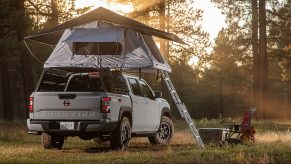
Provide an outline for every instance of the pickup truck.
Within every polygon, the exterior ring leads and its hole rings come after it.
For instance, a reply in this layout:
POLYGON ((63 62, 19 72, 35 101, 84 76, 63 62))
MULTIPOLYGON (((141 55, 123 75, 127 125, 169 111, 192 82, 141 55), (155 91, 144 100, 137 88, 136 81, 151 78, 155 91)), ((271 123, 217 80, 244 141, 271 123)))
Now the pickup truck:
POLYGON ((173 136, 174 128, 171 118, 170 106, 166 100, 162 98, 162 92, 153 92, 147 83, 139 77, 122 73, 121 71, 105 69, 76 69, 72 70, 64 68, 51 68, 49 69, 44 69, 36 88, 30 97, 29 118, 27 119, 28 133, 31 134, 41 135, 42 143, 45 149, 50 149, 54 148, 61 149, 67 137, 78 136, 84 140, 94 139, 95 142, 105 141, 109 141, 112 149, 128 149, 129 142, 132 137, 148 137, 151 144, 169 144, 173 136))

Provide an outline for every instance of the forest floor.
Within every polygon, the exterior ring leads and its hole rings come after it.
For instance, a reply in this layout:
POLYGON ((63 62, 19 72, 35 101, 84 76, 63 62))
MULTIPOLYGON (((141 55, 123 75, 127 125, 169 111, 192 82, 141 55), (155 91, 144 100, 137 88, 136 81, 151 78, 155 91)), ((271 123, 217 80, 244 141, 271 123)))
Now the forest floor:
MULTIPOLYGON (((257 132, 256 137, 256 142, 247 142, 243 144, 223 146, 209 145, 203 150, 198 148, 193 139, 189 131, 183 121, 174 121, 175 129, 174 137, 170 146, 154 146, 150 144, 146 138, 132 138, 129 149, 125 151, 112 151, 109 147, 109 143, 99 144, 95 144, 92 140, 84 141, 76 137, 67 139, 61 150, 46 150, 41 146, 40 136, 30 135, 26 134, 26 126, 21 122, 5 123, 0 121, 0 163, 102 163, 191 163, 291 163, 291 121, 267 120, 269 121, 254 121, 253 124, 256 128, 257 132)), ((207 119, 197 120, 198 127, 221 127, 234 120, 226 119, 217 119, 209 120, 207 119)))

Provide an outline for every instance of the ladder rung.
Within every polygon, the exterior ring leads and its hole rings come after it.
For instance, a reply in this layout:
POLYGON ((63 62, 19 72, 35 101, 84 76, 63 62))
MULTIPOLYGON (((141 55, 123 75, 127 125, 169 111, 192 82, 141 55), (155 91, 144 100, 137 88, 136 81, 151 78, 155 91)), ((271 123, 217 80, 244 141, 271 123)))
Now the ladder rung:
POLYGON ((198 135, 195 137, 199 140, 201 140, 201 137, 198 135))
POLYGON ((195 124, 192 122, 189 123, 190 127, 191 126, 195 124))

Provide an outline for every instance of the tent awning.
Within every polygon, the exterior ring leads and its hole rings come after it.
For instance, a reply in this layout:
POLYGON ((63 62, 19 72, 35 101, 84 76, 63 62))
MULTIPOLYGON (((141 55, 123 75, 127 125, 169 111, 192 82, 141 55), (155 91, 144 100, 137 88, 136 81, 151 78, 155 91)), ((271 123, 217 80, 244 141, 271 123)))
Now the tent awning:
POLYGON ((66 22, 57 26, 42 31, 27 37, 24 39, 28 39, 52 45, 56 45, 61 37, 65 29, 68 29, 74 27, 94 21, 102 21, 106 22, 120 25, 134 30, 142 34, 144 34, 161 38, 173 41, 184 44, 186 44, 183 40, 178 37, 177 36, 170 33, 155 29, 142 23, 118 14, 102 7, 99 7, 99 8, 73 19, 66 22))

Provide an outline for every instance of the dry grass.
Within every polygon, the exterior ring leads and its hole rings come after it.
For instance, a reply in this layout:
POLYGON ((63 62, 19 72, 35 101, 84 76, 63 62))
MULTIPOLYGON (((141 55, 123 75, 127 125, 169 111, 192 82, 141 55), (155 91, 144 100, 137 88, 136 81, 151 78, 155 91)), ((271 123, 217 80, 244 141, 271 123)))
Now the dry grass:
MULTIPOLYGON (((40 142, 40 136, 25 135, 25 127, 17 123, 11 124, 0 124, 0 163, 102 163, 186 163, 273 163, 291 163, 291 136, 288 130, 291 124, 287 123, 280 123, 276 122, 278 128, 274 127, 274 122, 270 121, 262 122, 255 122, 258 127, 257 142, 253 143, 246 143, 242 145, 232 145, 223 147, 219 147, 212 145, 208 145, 204 151, 197 147, 191 135, 184 124, 176 120, 176 130, 171 146, 151 146, 146 138, 135 138, 131 140, 130 148, 126 151, 111 151, 108 143, 97 145, 92 141, 83 141, 77 138, 69 138, 66 141, 62 150, 44 150, 40 142), (267 129, 260 128, 267 127, 267 129)), ((212 120, 213 126, 218 122, 212 120)), ((198 126, 201 126, 198 121, 198 126)), ((206 123, 204 119, 204 125, 206 123)))

